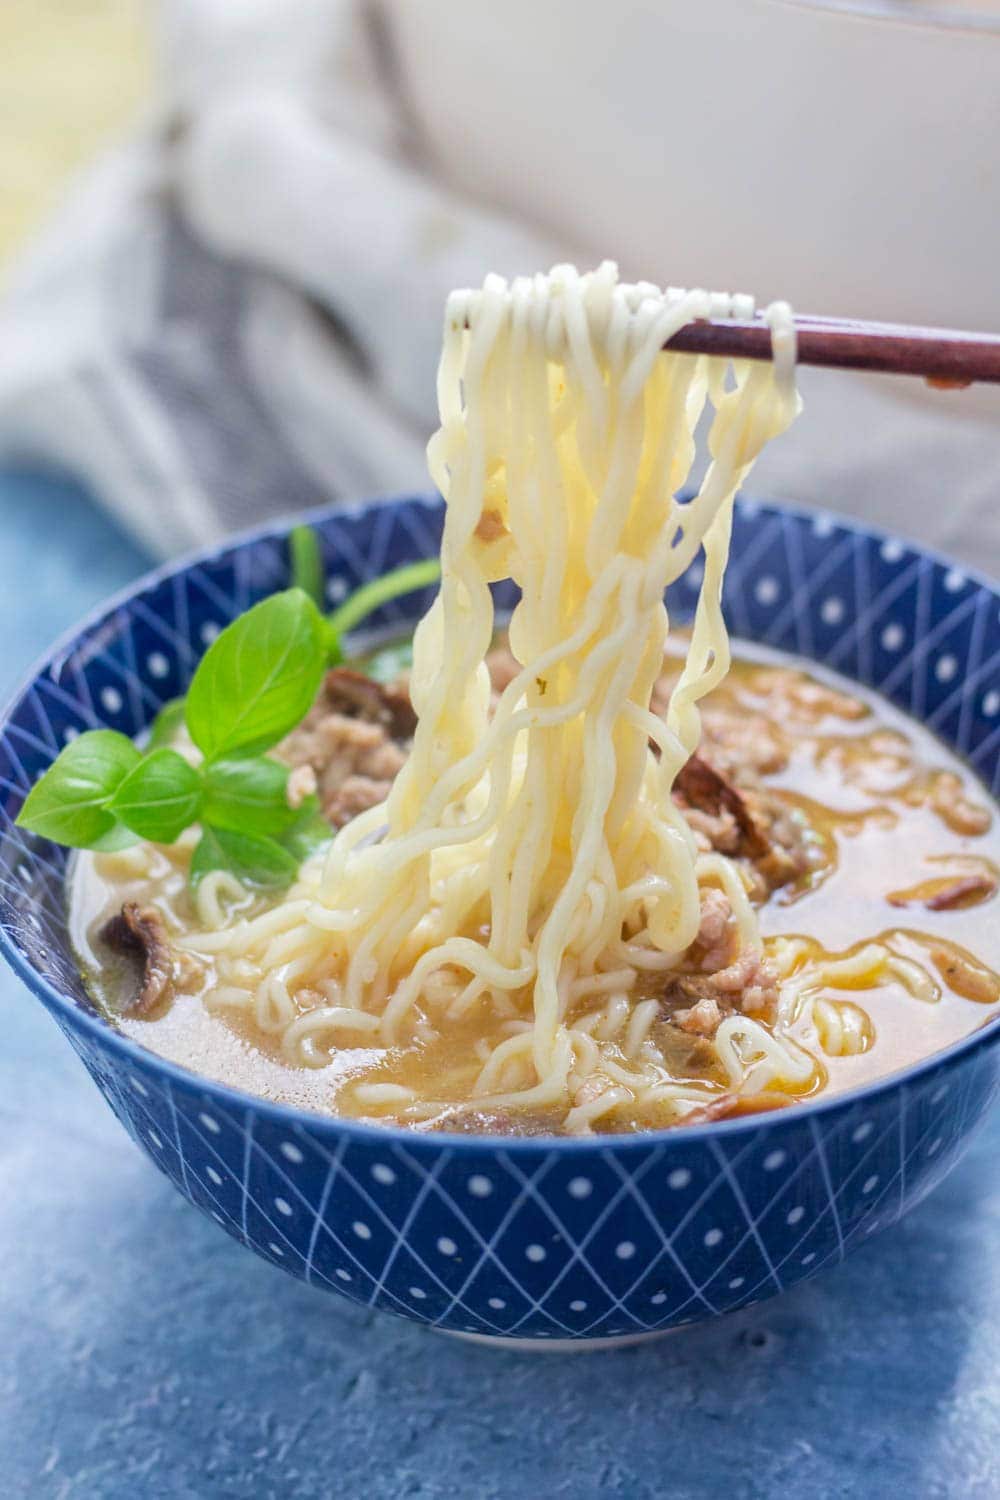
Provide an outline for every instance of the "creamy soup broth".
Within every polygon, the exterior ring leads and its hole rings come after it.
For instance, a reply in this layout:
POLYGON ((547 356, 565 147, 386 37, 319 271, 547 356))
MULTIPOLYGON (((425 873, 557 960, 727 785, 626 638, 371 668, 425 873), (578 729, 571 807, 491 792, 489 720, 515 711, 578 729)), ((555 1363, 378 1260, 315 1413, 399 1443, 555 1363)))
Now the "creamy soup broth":
MULTIPOLYGON (((808 1010, 789 1032, 816 1060, 809 1080, 741 1100, 728 1113, 789 1105, 804 1095, 845 1091, 915 1062, 994 1020, 1000 1008, 1000 933, 993 906, 1000 840, 993 808, 984 790, 930 733, 873 695, 783 657, 738 644, 730 677, 704 703, 706 746, 726 746, 734 724, 752 722, 774 741, 775 753, 759 780, 794 823, 808 853, 808 867, 768 894, 757 893, 766 952, 788 965, 819 955, 852 955, 876 940, 899 956, 896 972, 827 988, 828 1011, 808 1010), (840 1028, 845 1025, 855 1040, 845 1046, 840 1028)), ((125 1034, 175 1063, 248 1092, 308 1110, 436 1128, 536 1134, 556 1127, 543 1115, 469 1110, 469 1094, 482 1059, 498 1038, 475 1013, 441 1028, 419 1021, 404 1046, 331 1046, 317 1066, 290 1065, 276 1041, 237 1009, 213 1002, 213 965, 188 963, 170 1003, 142 1020, 128 1015, 136 978, 132 964, 111 954, 99 934, 126 899, 159 907, 171 935, 191 933, 198 921, 185 884, 191 841, 170 847, 77 856, 70 885, 71 934, 96 1002, 125 1034), (422 1114, 402 1102, 413 1097, 436 1106, 422 1114)), ((652 1031, 673 1075, 697 1079, 724 1100, 727 1082, 708 1038, 673 1024, 668 1006, 652 1031)), ((625 1131, 676 1123, 669 1111, 631 1110, 626 1103, 601 1123, 600 1129, 625 1131)), ((267 909, 267 896, 234 901, 234 916, 267 909)), ((646 976, 631 999, 656 998, 656 979, 646 976)))

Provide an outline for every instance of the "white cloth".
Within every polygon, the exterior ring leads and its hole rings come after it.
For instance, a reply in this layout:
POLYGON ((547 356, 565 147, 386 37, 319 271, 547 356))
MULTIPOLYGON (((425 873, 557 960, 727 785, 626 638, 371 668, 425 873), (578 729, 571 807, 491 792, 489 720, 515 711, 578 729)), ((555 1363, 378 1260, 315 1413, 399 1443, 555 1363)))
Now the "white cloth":
MULTIPOLYGON (((28 248, 0 311, 0 460, 46 462, 74 472, 148 545, 164 556, 266 517, 324 502, 428 487, 423 448, 435 418, 435 370, 445 295, 452 286, 478 283, 487 269, 513 274, 569 257, 584 263, 619 256, 626 272, 671 281, 672 245, 662 245, 656 266, 631 264, 629 244, 589 243, 580 204, 541 227, 520 215, 505 158, 503 212, 492 206, 490 174, 462 169, 462 132, 424 131, 427 79, 407 75, 421 59, 394 35, 401 7, 342 0, 174 0, 163 8, 162 60, 167 94, 144 129, 82 178, 45 236, 28 248)), ((754 471, 754 491, 847 511, 930 542, 1000 574, 1000 394, 913 393, 911 384, 804 370, 805 415, 754 471)), ((698 249, 698 221, 681 213, 672 229, 681 265, 698 249)), ((456 42, 473 77, 476 7, 466 7, 456 42)), ((539 185, 525 159, 526 204, 538 219, 539 185)), ((592 132, 615 103, 594 92, 592 132)), ((495 29, 482 9, 483 44, 499 45, 495 29)), ((572 36, 567 33, 560 67, 573 67, 572 36)), ((504 131, 496 130, 496 152, 506 151, 504 131)))
POLYGON ((510 273, 559 259, 555 242, 451 194, 406 161, 414 144, 365 5, 348 0, 178 0, 165 10, 164 71, 174 88, 136 140, 113 152, 74 187, 57 219, 16 268, 0 317, 0 458, 10 463, 42 461, 74 473, 155 552, 166 556, 270 516, 323 502, 429 488, 424 449, 435 420, 435 373, 446 295, 453 286, 479 282, 490 268, 510 273))

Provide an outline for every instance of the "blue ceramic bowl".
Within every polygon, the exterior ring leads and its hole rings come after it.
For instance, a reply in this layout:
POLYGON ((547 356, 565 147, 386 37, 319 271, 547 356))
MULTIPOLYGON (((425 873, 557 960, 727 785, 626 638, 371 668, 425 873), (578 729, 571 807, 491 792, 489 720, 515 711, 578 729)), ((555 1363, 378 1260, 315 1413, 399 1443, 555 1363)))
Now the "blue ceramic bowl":
MULTIPOLYGON (((79 978, 68 941, 63 894, 66 853, 12 826, 27 789, 73 733, 100 725, 139 733, 165 699, 182 692, 205 645, 218 629, 258 598, 287 582, 285 527, 262 532, 141 581, 63 640, 37 669, 0 724, 0 946, 31 991, 47 1006, 132 1138, 191 1202, 258 1254, 319 1288, 447 1330, 498 1339, 602 1341, 646 1335, 748 1305, 835 1264, 860 1240, 897 1220, 952 1168, 999 1089, 998 1024, 865 1090, 778 1113, 647 1135, 580 1140, 493 1140, 369 1127, 280 1107, 188 1073, 126 1039, 96 1013, 79 978)), ((995 588, 903 543, 838 521, 744 501, 737 512, 726 598, 730 623, 738 635, 793 651, 877 688, 936 731, 995 789, 1000 778, 1000 596, 995 588)), ((396 564, 437 550, 441 503, 418 498, 312 516, 323 537, 332 600, 396 564)), ((429 601, 418 596, 388 608, 382 622, 413 620, 429 601)), ((685 580, 673 605, 681 614, 695 592, 685 580)))

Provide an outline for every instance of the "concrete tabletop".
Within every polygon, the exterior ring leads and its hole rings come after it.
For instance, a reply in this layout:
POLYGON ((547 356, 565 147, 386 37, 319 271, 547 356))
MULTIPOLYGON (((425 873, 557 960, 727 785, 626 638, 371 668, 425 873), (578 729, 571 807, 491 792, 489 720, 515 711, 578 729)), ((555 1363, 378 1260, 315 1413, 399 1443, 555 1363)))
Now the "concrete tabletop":
MULTIPOLYGON (((629 1350, 585 1355, 515 1354, 466 1345, 308 1289, 243 1250, 187 1205, 128 1140, 53 1024, 6 968, 0 970, 0 1495, 6 1500, 211 1500, 215 1497, 294 1500, 400 1497, 533 1500, 534 1496, 750 1500, 903 1497, 909 1500, 997 1500, 1000 1490, 1000 1111, 944 1185, 902 1224, 866 1244, 842 1267, 754 1309, 629 1350)), ((90 606, 143 570, 148 563, 77 490, 60 482, 0 475, 0 692, 5 694, 34 657, 90 606)))

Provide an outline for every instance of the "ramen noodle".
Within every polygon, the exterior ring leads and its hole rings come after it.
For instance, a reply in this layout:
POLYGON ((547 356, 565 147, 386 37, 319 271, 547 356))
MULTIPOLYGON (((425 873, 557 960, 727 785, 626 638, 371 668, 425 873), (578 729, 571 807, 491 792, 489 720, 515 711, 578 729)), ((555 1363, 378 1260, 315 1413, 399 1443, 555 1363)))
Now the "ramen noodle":
POLYGON ((695 317, 749 316, 749 299, 622 284, 608 265, 584 277, 569 267, 509 284, 496 277, 449 300, 438 386, 441 426, 429 448, 431 472, 446 500, 440 595, 416 631, 409 679, 385 689, 353 671, 332 672, 313 711, 278 751, 293 769, 288 789, 318 784, 336 834, 280 897, 260 895, 223 870, 205 876, 192 897, 186 879, 196 831, 173 844, 78 856, 73 886, 73 930, 95 986, 124 1029, 176 1060, 248 1089, 317 1109, 431 1129, 576 1133, 658 1127, 787 1105, 822 1088, 845 1087, 941 1046, 986 1019, 1000 996, 977 907, 995 896, 997 859, 991 811, 942 748, 890 710, 791 662, 740 660, 733 670, 721 603, 734 496, 763 446, 796 416, 793 320, 783 303, 768 308, 774 362, 735 362, 664 352, 665 340, 695 317), (140 1019, 129 1013, 129 966, 109 952, 107 924, 123 906, 168 981, 169 999, 140 1019), (690 630, 671 630, 664 590, 695 567, 701 571, 690 630), (501 638, 490 585, 509 576, 521 595, 501 638), (703 419, 709 462, 701 483, 684 499, 703 419))

